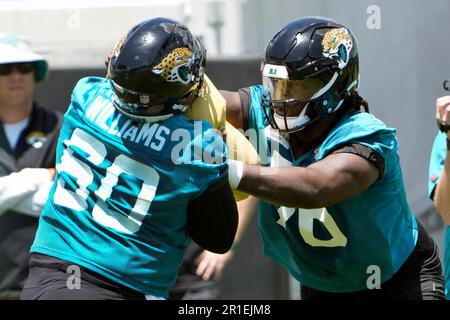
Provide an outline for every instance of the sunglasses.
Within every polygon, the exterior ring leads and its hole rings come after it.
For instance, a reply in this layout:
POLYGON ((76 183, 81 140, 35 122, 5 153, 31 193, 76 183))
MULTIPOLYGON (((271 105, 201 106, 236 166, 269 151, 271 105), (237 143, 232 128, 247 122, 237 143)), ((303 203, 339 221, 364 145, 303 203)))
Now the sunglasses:
POLYGON ((16 63, 4 64, 0 64, 0 75, 6 76, 13 72, 13 69, 19 70, 17 71, 22 74, 26 74, 31 72, 34 71, 34 64, 30 62, 27 62, 23 63, 16 63))
POLYGON ((443 82, 443 86, 445 90, 450 91, 450 80, 446 80, 443 82))

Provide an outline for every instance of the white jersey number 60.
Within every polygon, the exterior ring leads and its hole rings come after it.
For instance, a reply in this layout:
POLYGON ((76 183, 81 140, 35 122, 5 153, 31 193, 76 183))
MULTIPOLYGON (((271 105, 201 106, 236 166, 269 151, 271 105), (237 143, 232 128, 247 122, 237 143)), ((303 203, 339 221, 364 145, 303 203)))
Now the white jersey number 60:
MULTIPOLYGON (((125 233, 136 233, 140 228, 143 220, 147 214, 155 194, 159 179, 158 173, 152 168, 122 154, 116 157, 112 163, 106 170, 106 176, 101 180, 99 189, 93 192, 96 196, 97 200, 92 210, 92 215, 95 220, 103 225, 125 233), (111 209, 108 203, 114 187, 118 184, 120 174, 126 179, 127 174, 140 182, 141 186, 134 203, 129 204, 130 210, 128 215, 121 214, 111 209)), ((88 187, 94 180, 94 175, 91 167, 87 162, 94 166, 99 166, 105 159, 107 155, 107 150, 103 143, 80 129, 75 129, 70 139, 63 142, 65 147, 60 163, 55 167, 59 174, 63 172, 73 177, 79 187, 74 192, 65 188, 65 182, 60 175, 54 195, 55 204, 66 207, 78 212, 89 209, 87 201, 90 194, 88 187), (87 155, 82 161, 74 155, 73 145, 87 155)))

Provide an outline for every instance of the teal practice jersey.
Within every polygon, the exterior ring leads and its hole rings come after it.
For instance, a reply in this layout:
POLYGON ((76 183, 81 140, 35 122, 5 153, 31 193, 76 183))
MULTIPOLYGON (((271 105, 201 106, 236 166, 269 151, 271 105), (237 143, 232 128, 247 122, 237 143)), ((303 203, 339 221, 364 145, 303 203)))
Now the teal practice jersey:
POLYGON ((187 206, 190 201, 196 198, 212 184, 227 174, 226 147, 222 139, 208 123, 200 121, 190 121, 182 115, 176 115, 162 122, 154 123, 141 123, 133 122, 119 113, 113 105, 115 97, 107 79, 94 77, 82 78, 73 90, 71 103, 65 115, 57 149, 55 181, 46 206, 41 216, 38 231, 31 251, 56 257, 82 266, 121 284, 147 295, 167 297, 167 289, 173 284, 186 247, 190 240, 186 230, 187 206))
POLYGON ((250 86, 251 106, 249 114, 250 128, 257 129, 259 152, 268 155, 262 162, 271 166, 286 167, 291 166, 306 167, 321 160, 341 146, 351 143, 356 143, 371 148, 385 159, 385 170, 381 177, 366 190, 354 197, 325 208, 309 209, 281 207, 263 201, 259 202, 259 226, 263 241, 264 253, 285 267, 293 277, 306 286, 319 290, 330 292, 350 292, 363 290, 376 283, 376 277, 382 283, 388 280, 396 273, 412 252, 417 241, 417 223, 408 205, 397 150, 397 142, 394 129, 387 128, 383 123, 368 113, 355 113, 343 116, 320 145, 298 159, 294 159, 286 139, 268 125, 261 106, 262 86, 250 86))
MULTIPOLYGON (((430 198, 433 199, 435 188, 438 182, 443 170, 447 152, 446 141, 446 133, 439 132, 436 137, 432 148, 429 169, 428 191, 430 198)), ((446 229, 445 237, 444 256, 444 273, 446 285, 445 288, 446 299, 450 301, 450 228, 447 224, 446 229)))

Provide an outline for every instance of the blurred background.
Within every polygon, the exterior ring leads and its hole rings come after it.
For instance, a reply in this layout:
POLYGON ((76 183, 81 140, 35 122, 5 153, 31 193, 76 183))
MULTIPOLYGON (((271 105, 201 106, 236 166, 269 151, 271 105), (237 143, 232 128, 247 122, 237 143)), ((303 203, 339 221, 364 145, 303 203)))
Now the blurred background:
MULTIPOLYGON (((388 125, 397 129, 403 173, 411 207, 440 247, 442 258, 444 225, 427 196, 427 180, 429 155, 437 129, 435 122, 435 99, 443 94, 442 81, 450 78, 450 1, 446 0, 276 0, 75 0, 56 0, 10 1, 0 0, 0 32, 10 32, 25 36, 37 51, 48 59, 51 72, 46 82, 38 86, 36 98, 43 106, 65 111, 70 101, 70 93, 77 80, 86 75, 104 75, 104 59, 117 40, 135 24, 143 20, 158 16, 167 16, 184 22, 203 40, 208 52, 207 72, 218 88, 232 90, 260 82, 260 58, 268 41, 283 25, 296 18, 313 15, 330 17, 348 26, 358 38, 361 79, 360 92, 369 102, 371 111, 388 125)), ((221 282, 221 299, 293 299, 299 296, 298 287, 281 268, 263 256, 256 218, 254 218, 221 282)))

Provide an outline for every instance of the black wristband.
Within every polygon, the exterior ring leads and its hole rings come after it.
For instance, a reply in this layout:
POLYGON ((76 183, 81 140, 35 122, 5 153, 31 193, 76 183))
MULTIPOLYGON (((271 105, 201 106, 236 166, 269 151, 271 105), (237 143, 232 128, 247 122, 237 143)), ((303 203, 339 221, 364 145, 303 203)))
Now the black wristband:
POLYGON ((440 131, 444 133, 447 133, 450 129, 450 125, 448 124, 443 123, 438 120, 437 119, 437 124, 440 131))

